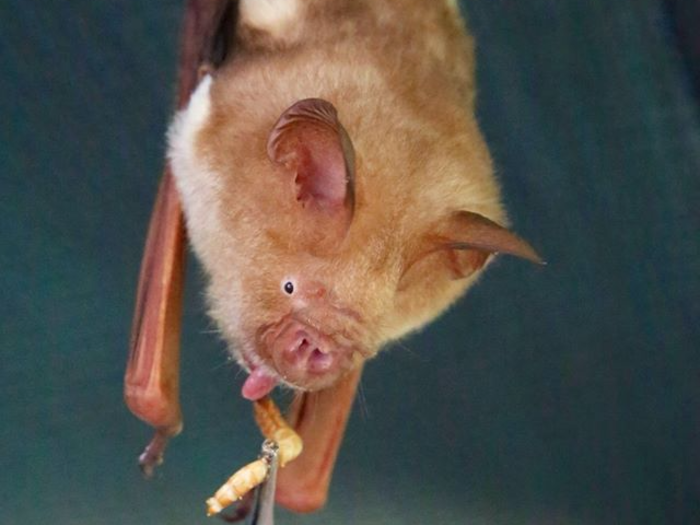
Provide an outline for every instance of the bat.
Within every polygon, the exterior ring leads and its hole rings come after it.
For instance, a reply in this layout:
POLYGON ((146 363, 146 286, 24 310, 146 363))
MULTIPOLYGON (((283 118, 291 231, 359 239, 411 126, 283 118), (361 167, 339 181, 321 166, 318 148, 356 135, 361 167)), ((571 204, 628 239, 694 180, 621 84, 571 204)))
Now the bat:
POLYGON ((177 389, 178 340, 185 234, 206 273, 209 310, 236 360, 248 373, 240 394, 249 400, 261 399, 278 386, 298 391, 289 418, 306 443, 300 458, 279 472, 276 501, 292 510, 304 512, 322 508, 364 363, 388 343, 426 326, 463 295, 500 253, 542 264, 534 248, 510 230, 488 150, 475 119, 474 46, 454 0, 188 0, 180 64, 178 109, 168 132, 168 163, 151 221, 141 272, 125 387, 126 402, 134 413, 155 427, 157 432, 139 460, 147 474, 161 461, 166 442, 182 428, 177 389))

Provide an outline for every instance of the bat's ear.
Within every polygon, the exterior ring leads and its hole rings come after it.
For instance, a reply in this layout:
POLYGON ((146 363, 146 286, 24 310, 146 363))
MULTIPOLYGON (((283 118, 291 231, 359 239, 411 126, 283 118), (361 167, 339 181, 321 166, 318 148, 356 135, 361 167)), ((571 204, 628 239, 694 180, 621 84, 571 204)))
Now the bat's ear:
POLYGON ((439 248, 463 253, 455 259, 467 264, 463 269, 455 268, 467 274, 482 267, 488 256, 494 254, 505 254, 515 256, 537 264, 544 264, 544 262, 530 244, 506 228, 479 214, 467 211, 460 211, 453 214, 449 219, 445 228, 440 234, 439 248))
POLYGON ((518 257, 537 264, 545 263, 530 244, 506 228, 479 214, 467 211, 458 211, 434 228, 416 251, 414 257, 408 262, 399 288, 408 287, 416 275, 426 272, 432 272, 437 264, 447 268, 451 277, 457 279, 468 277, 484 266, 490 256, 498 254, 506 254, 518 257))
POLYGON ((323 215, 337 223, 346 231, 352 219, 354 207, 354 150, 348 134, 340 122, 335 108, 331 103, 321 99, 305 99, 296 103, 284 111, 272 130, 268 140, 267 149, 269 157, 272 161, 285 167, 293 177, 295 196, 302 207, 323 215))

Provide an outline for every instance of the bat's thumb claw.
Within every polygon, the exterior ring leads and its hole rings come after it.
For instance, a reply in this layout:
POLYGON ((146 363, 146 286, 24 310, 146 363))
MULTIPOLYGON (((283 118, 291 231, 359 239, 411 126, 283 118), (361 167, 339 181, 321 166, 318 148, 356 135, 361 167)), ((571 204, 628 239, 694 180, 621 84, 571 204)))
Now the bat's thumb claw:
POLYGON ((155 469, 163 463, 164 453, 168 441, 168 437, 164 432, 157 431, 149 444, 145 448, 141 455, 139 457, 139 466, 145 478, 149 479, 153 476, 155 469))
POLYGON ((144 477, 148 479, 152 478, 156 468, 163 463, 163 455, 153 455, 149 453, 148 448, 139 457, 139 466, 144 477))

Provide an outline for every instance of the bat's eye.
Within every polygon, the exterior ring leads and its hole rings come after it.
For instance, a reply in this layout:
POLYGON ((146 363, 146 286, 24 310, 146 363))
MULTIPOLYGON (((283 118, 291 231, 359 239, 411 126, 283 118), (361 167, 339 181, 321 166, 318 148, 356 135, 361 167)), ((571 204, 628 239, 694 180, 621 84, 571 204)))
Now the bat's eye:
POLYGON ((295 288, 293 282, 289 281, 285 281, 283 285, 283 289, 286 294, 291 295, 293 294, 295 288))

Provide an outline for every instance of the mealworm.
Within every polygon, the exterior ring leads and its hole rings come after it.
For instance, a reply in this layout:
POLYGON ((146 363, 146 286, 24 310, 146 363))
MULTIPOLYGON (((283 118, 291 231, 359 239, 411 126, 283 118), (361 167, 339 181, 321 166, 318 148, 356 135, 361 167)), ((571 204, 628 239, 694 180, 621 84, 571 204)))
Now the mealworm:
MULTIPOLYGON (((254 412, 256 421, 263 435, 276 446, 274 451, 277 455, 280 467, 284 467, 289 462, 296 458, 301 453, 303 446, 301 438, 286 422, 274 402, 270 398, 266 397, 254 403, 254 412)), ((214 495, 206 501, 208 517, 217 514, 265 481, 269 472, 270 456, 263 453, 262 457, 250 463, 237 471, 218 489, 214 495)), ((262 446, 265 452, 267 442, 262 446)))
POLYGON ((264 481, 267 476, 269 467, 263 459, 258 459, 245 466, 232 475, 217 491, 214 496, 206 501, 207 507, 207 515, 210 516, 219 513, 226 507, 243 497, 244 495, 264 481))
POLYGON ((254 411, 256 422, 264 436, 268 439, 276 442, 279 447, 278 456, 281 468, 282 467, 299 456, 303 449, 303 443, 300 437, 287 423, 282 416, 278 408, 269 397, 265 397, 254 403, 254 411))

